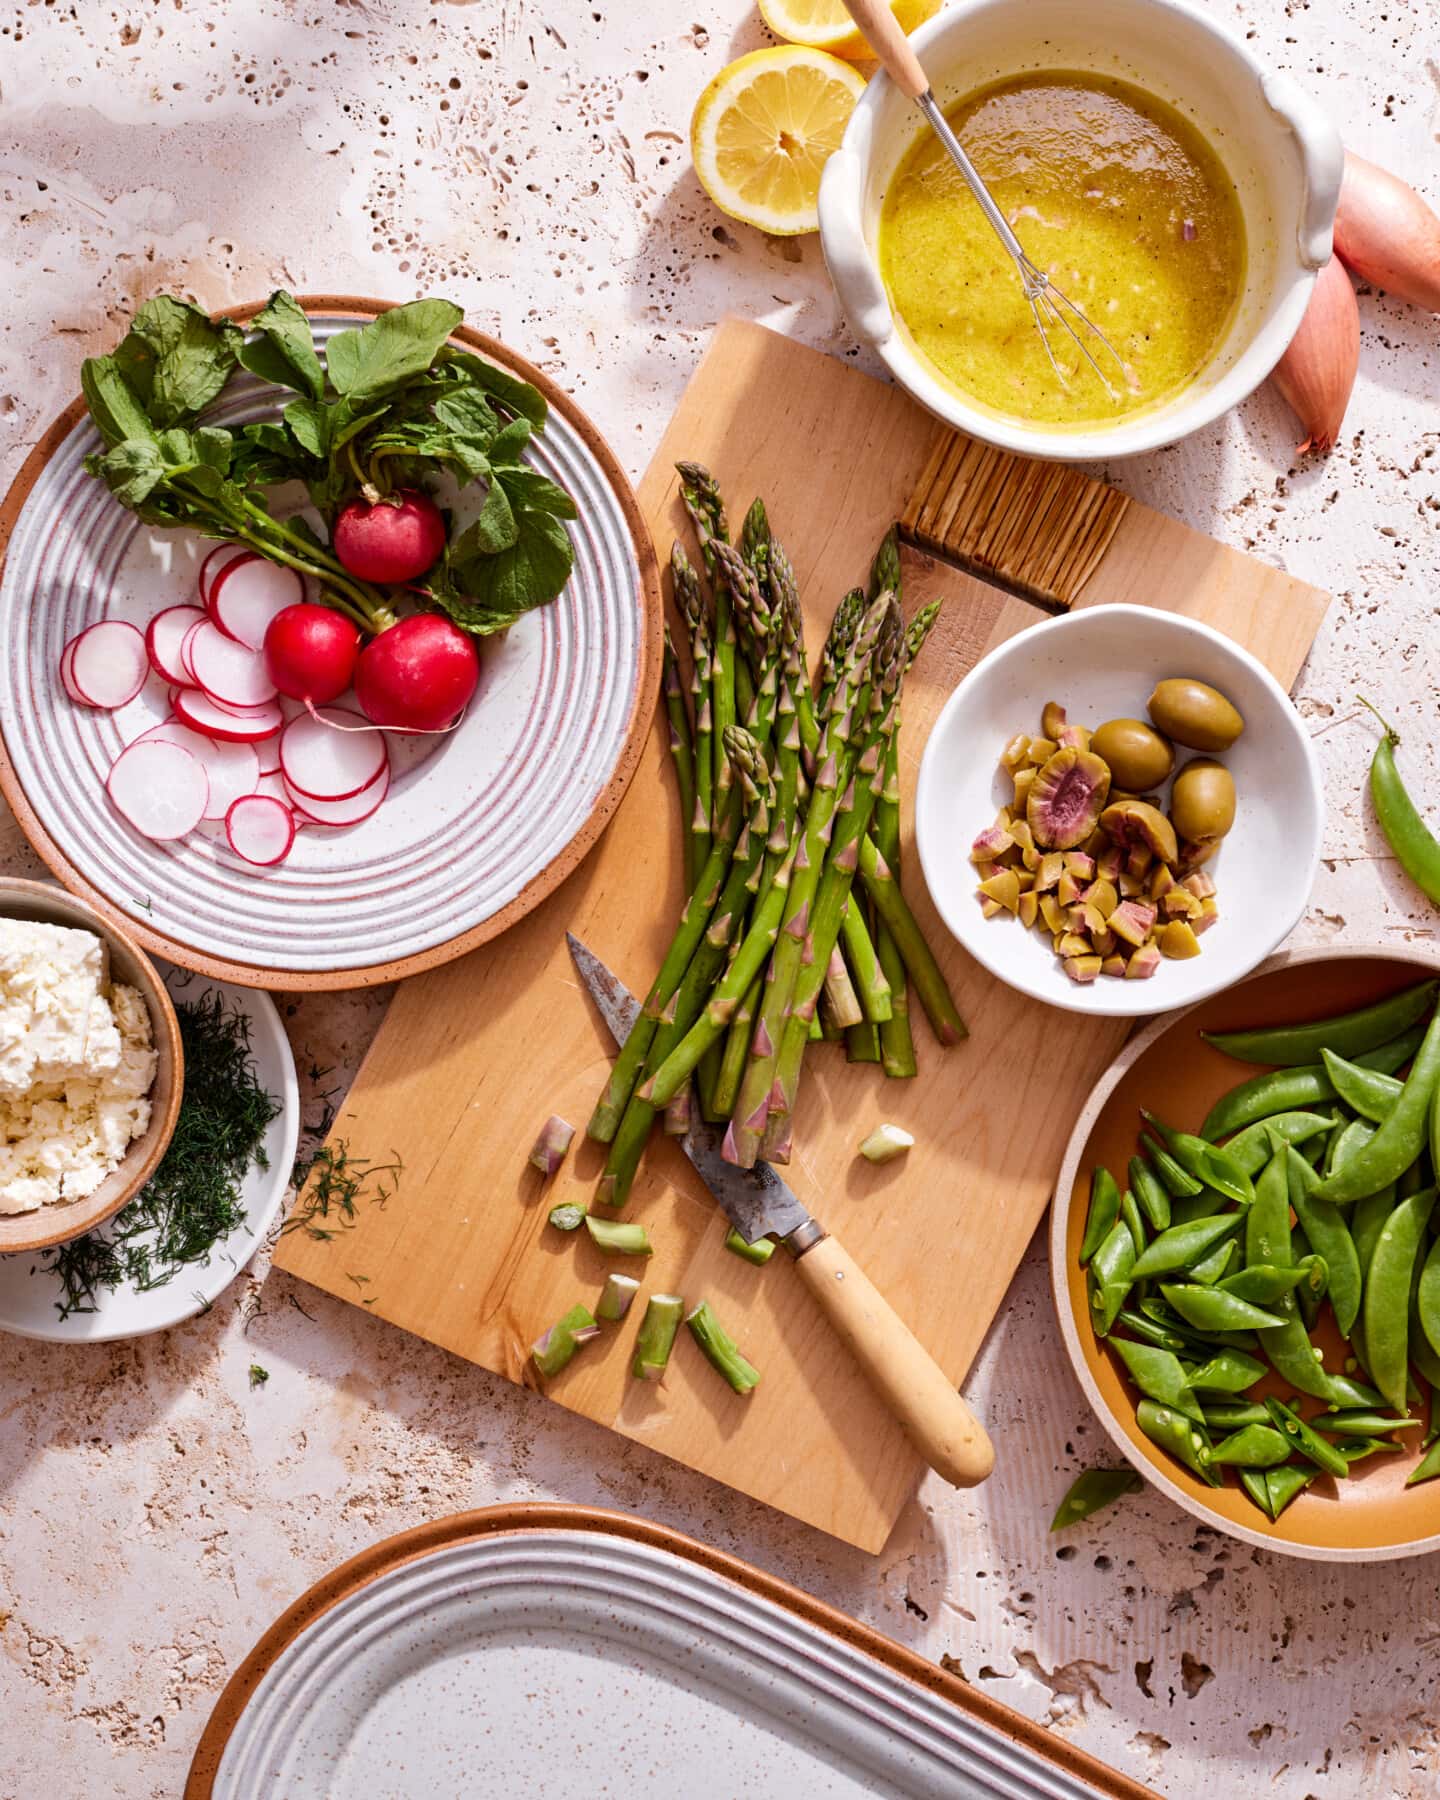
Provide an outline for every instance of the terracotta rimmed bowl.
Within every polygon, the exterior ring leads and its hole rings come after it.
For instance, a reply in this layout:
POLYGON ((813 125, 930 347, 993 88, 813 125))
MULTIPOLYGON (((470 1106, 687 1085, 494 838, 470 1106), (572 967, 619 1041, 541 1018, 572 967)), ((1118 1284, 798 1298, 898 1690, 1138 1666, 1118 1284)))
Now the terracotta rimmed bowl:
MULTIPOLYGON (((150 530, 85 473, 83 455, 100 443, 79 400, 40 439, 0 509, 0 784, 29 840, 59 880, 152 952, 216 979, 257 987, 344 988, 389 981, 435 967, 491 940, 540 904, 588 855, 627 790, 652 720, 661 666, 661 597, 652 541, 624 473, 592 424, 543 373, 496 341, 462 325, 453 341, 541 389, 550 420, 526 456, 576 498, 574 573, 560 597, 484 644, 478 695, 454 734, 440 739, 390 734, 393 779, 383 808, 347 830, 304 830, 286 862, 265 870, 242 863, 213 824, 167 844, 145 841, 108 804, 104 778, 121 748, 170 711, 165 685, 153 676, 130 705, 111 714, 70 706, 58 686, 58 660, 68 637, 103 616, 143 625, 161 606, 191 600, 207 542, 194 532, 150 530)), ((271 385, 237 374, 206 418, 229 427, 275 415, 286 396, 271 385)), ((300 297, 322 350, 333 334, 387 310, 382 303, 344 296, 300 297)), ((254 306, 228 313, 242 323, 254 306)))
MULTIPOLYGON (((1440 974, 1440 954, 1407 947, 1333 947, 1282 953, 1229 992, 1148 1025, 1133 1038, 1094 1089, 1066 1147, 1051 1215, 1050 1245, 1052 1286, 1065 1345, 1084 1392, 1118 1451, 1152 1484, 1203 1522, 1258 1547, 1314 1560, 1353 1562, 1390 1560, 1440 1549, 1440 1491, 1428 1483, 1406 1491, 1404 1481, 1419 1458, 1420 1433, 1407 1434, 1406 1453, 1372 1457, 1341 1482, 1323 1475, 1271 1524, 1236 1484, 1212 1490, 1150 1442, 1136 1424, 1134 1392, 1089 1326, 1085 1277, 1077 1262, 1087 1213, 1091 1169, 1101 1163, 1120 1176, 1136 1147, 1141 1106, 1183 1129, 1195 1129, 1220 1095, 1256 1071, 1204 1043, 1198 1033, 1318 1019, 1373 1003, 1417 981, 1440 974)), ((1326 1304, 1315 1334, 1331 1371, 1341 1369, 1342 1344, 1326 1304)), ((1291 1390, 1277 1377, 1270 1377, 1255 1391, 1283 1396, 1291 1390)))
POLYGON ((139 990, 149 1012, 158 1066, 151 1092, 151 1119, 146 1132, 132 1143, 120 1164, 89 1197, 24 1213, 0 1215, 0 1254, 34 1251, 68 1241, 107 1220, 134 1197, 156 1169, 173 1135, 183 1092, 183 1051, 174 1006, 157 970, 137 943, 85 902, 45 881, 0 880, 0 917, 89 930, 108 944, 110 978, 139 990))

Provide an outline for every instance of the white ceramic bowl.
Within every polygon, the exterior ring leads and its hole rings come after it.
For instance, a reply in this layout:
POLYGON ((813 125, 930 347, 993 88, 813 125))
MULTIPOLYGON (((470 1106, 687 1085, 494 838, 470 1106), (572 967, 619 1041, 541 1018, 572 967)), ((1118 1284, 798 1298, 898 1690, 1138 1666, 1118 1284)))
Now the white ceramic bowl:
MULTIPOLYGON (((1090 607, 1026 629, 985 657, 955 689, 936 720, 922 759, 916 794, 916 844, 929 891, 945 923, 971 955, 1008 985, 1048 1004, 1097 1016, 1139 1016, 1192 1004, 1244 978, 1271 954, 1299 921, 1313 884, 1321 848, 1324 805, 1318 762, 1295 706, 1271 674, 1246 650, 1206 624, 1137 605, 1090 607), (1022 729, 1038 735, 1042 706, 1053 698, 1066 707, 1071 722, 1096 726, 1113 717, 1146 717, 1145 704, 1157 680, 1193 676, 1227 694, 1246 720, 1243 735, 1222 758, 1237 783, 1236 824, 1207 868, 1218 886, 1219 921, 1203 935, 1201 956, 1163 964, 1147 981, 1102 977, 1087 986, 1069 980, 1043 932, 1027 930, 1009 915, 985 919, 975 895, 977 876, 968 856, 973 840, 1011 796, 1011 782, 997 760, 1004 744, 1022 729)), ((1177 745, 1177 767, 1198 753, 1177 745)))
POLYGON ((1170 443, 1210 423, 1253 391, 1271 371, 1299 326, 1319 268, 1328 260, 1344 150, 1329 118, 1290 78, 1267 71, 1243 42, 1188 0, 953 0, 911 39, 942 107, 999 78, 1036 68, 1086 70, 1130 80, 1190 118, 1213 145, 1237 186, 1245 222, 1249 253, 1245 291, 1235 318, 1210 365, 1188 389, 1156 409, 1090 428, 1027 425, 970 403, 922 358, 890 307, 875 251, 884 194, 907 150, 927 127, 917 108, 882 72, 871 81, 823 175, 819 205, 823 250, 838 296, 858 337, 874 348, 899 383, 939 418, 985 441, 1033 457, 1085 460, 1136 454, 1170 443))

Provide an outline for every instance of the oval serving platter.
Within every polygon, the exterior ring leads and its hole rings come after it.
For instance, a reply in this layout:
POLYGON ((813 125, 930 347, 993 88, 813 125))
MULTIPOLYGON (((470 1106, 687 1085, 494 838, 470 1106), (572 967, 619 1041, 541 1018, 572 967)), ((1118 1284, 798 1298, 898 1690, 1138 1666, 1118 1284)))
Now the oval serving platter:
MULTIPOLYGON (((242 863, 212 827, 170 844, 142 839, 108 803, 104 778, 119 749, 169 710, 164 686, 153 676, 137 699, 114 714, 79 708, 67 701, 57 671, 63 644, 85 625, 109 616, 144 624, 161 606, 194 600, 196 573, 211 540, 146 527, 85 473, 82 458, 100 443, 79 400, 53 425, 24 465, 0 511, 0 784, 29 840, 63 883, 129 929, 148 949, 210 976, 244 985, 331 988, 371 985, 434 967, 490 940, 533 909, 581 862, 625 794, 651 721, 660 672, 661 596, 652 543, 624 474, 588 419, 538 370, 485 335, 461 326, 454 338, 541 389, 549 405, 549 421, 528 452, 534 465, 575 497, 574 572, 562 595, 482 646, 481 686, 459 729, 437 741, 389 735, 396 776, 385 805, 365 823, 345 830, 302 830, 287 862, 268 870, 242 863)), ((208 417, 227 425, 273 415, 277 390, 239 373, 208 417)), ((302 296, 318 342, 386 307, 363 299, 302 296)), ((255 306, 230 311, 242 324, 255 306)))

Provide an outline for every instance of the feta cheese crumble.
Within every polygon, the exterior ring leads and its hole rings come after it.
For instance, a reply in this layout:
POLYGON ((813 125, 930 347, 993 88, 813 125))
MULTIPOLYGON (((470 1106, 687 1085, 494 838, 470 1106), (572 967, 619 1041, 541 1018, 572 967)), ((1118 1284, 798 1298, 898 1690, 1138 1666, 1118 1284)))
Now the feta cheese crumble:
POLYGON ((12 1214, 89 1196, 119 1164, 132 1141, 148 1128, 156 1060, 149 1012, 138 990, 109 982, 105 945, 94 932, 25 921, 0 919, 0 1214, 12 1214))

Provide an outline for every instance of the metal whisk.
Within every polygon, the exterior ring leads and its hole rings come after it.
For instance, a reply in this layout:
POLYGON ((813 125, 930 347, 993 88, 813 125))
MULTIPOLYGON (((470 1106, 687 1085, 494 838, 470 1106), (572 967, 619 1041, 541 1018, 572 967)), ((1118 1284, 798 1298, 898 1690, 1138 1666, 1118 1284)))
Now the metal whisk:
POLYGON ((1053 371, 1061 386, 1069 386, 1051 340, 1051 331, 1063 329, 1113 399, 1118 397, 1116 386, 1085 339, 1087 333, 1101 353, 1112 359, 1122 387, 1128 381, 1128 371, 1118 351, 1102 331, 1030 258, 945 118, 919 60, 885 0, 844 0, 845 6, 880 63, 902 91, 916 102, 1016 265, 1022 288, 1053 371))

